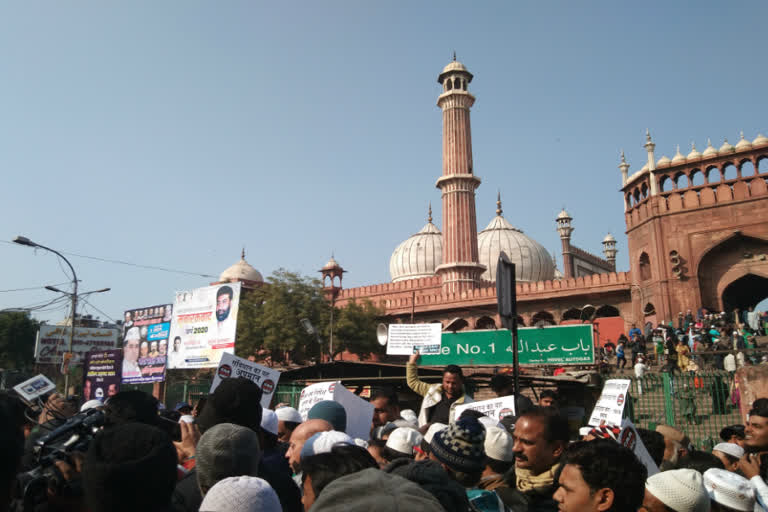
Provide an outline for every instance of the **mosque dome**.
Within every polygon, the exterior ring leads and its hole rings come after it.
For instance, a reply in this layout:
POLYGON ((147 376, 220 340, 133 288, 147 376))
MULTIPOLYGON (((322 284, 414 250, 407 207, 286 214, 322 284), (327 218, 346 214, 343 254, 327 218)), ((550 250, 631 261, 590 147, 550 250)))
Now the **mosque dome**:
POLYGON ((466 67, 459 61, 454 60, 444 67, 442 73, 454 72, 458 71, 467 72, 466 67))
POLYGON ((668 166, 671 164, 671 160, 666 156, 662 156, 657 162, 657 167, 668 166))
POLYGON ((712 146, 710 138, 709 140, 708 138, 708 143, 707 147, 702 153, 702 157, 706 158, 716 156, 719 152, 712 146))
POLYGON ((700 159, 702 155, 701 154, 696 148, 695 143, 692 143, 692 149, 690 153, 686 156, 687 161, 695 160, 696 159, 700 159))
POLYGON ((420 231, 399 244, 392 254, 390 260, 390 274, 393 282, 434 276, 436 268, 442 263, 442 235, 440 231, 432 222, 431 209, 430 205, 428 222, 420 231))
POLYGON ((340 269, 342 269, 342 268, 333 256, 332 256, 328 262, 322 267, 321 271, 340 269))
POLYGON ((680 152, 679 144, 677 147, 676 153, 673 157, 671 163, 674 165, 687 162, 686 161, 686 157, 680 152))
POLYGON ((260 272, 248 263, 245 259, 245 251, 243 250, 241 254, 241 259, 221 273, 219 280, 220 282, 241 281, 249 281, 263 283, 263 278, 260 272))
POLYGON ((731 145, 726 138, 724 141, 723 145, 719 148, 719 153, 721 154, 725 154, 734 152, 735 150, 734 146, 731 145))
POLYGON ((764 145, 768 144, 768 137, 764 136, 761 132, 753 141, 752 143, 753 147, 761 146, 764 145))
POLYGON ((516 265, 516 281, 529 282, 551 280, 555 279, 555 267, 552 257, 543 246, 510 224, 502 215, 500 201, 498 201, 497 215, 478 235, 479 263, 485 266, 486 270, 482 275, 482 279, 495 282, 496 278, 496 269, 499 255, 503 250, 512 262, 516 265))
POLYGON ((747 150, 752 148, 752 144, 744 138, 744 136, 743 132, 741 132, 740 139, 738 143, 736 144, 735 148, 738 152, 739 151, 747 150))
POLYGON ((608 233, 603 240, 603 243, 617 242, 614 236, 610 233, 608 233))

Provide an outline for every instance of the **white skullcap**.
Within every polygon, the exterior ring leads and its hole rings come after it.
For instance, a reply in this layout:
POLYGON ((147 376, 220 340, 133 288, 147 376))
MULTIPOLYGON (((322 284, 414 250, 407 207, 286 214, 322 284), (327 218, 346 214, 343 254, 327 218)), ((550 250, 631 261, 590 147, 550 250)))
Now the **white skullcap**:
POLYGON ((502 427, 500 423, 492 418, 491 418, 487 416, 479 416, 478 420, 486 429, 486 430, 490 427, 502 427))
POLYGON ((485 452, 488 457, 495 460, 509 462, 514 461, 513 440, 506 430, 502 428, 492 426, 486 428, 486 434, 484 444, 485 452))
POLYGON ((237 476, 223 479, 211 487, 204 497, 199 510, 203 512, 282 512, 282 508, 278 497, 273 488, 263 479, 250 476, 237 476))
POLYGON ((104 405, 100 400, 96 399, 93 399, 86 402, 81 406, 80 411, 80 412, 84 412, 90 409, 101 407, 104 405))
POLYGON ((677 512, 710 512, 710 499, 703 483, 703 477, 698 471, 691 469, 677 469, 658 473, 648 478, 646 482, 646 490, 670 508, 677 512))
POLYGON ((300 453, 300 458, 331 452, 333 447, 340 444, 355 445, 354 441, 350 436, 343 432, 335 431, 324 431, 312 435, 305 443, 300 453))
POLYGON ((179 420, 179 423, 190 423, 190 424, 195 422, 195 420, 194 416, 190 415, 182 415, 179 420))
POLYGON ((277 409, 275 412, 279 421, 285 421, 299 423, 303 422, 301 415, 296 409, 292 407, 287 406, 277 409))
POLYGON ((583 437, 589 434, 591 431, 593 427, 589 426, 584 426, 586 427, 580 427, 579 430, 579 436, 582 437, 583 437))
POLYGON ((423 436, 415 429, 407 427, 399 427, 391 433, 386 443, 387 447, 400 453, 409 455, 413 455, 413 448, 421 443, 423 436))
POLYGON ((131 327, 127 332, 124 339, 124 342, 132 340, 139 340, 141 339, 140 330, 138 327, 131 327))
POLYGON ((432 423, 427 431, 424 436, 424 440, 431 444, 433 438, 436 433, 443 430, 449 426, 442 423, 435 422, 437 423, 432 423))
POLYGON ((354 444, 362 448, 367 449, 369 445, 368 442, 360 438, 354 438, 354 444))
POLYGON ((418 422, 418 418, 416 414, 413 410, 409 409, 405 409, 400 412, 400 417, 411 423, 416 423, 418 422))
POLYGON ((728 442, 720 443, 714 446, 713 451, 716 450, 738 459, 739 459, 743 456, 745 452, 743 448, 737 444, 728 442))
POLYGON ((399 419, 395 419, 392 423, 397 428, 402 428, 400 427, 408 428, 412 428, 416 429, 418 426, 417 422, 412 422, 408 420, 401 418, 397 418, 399 419))
POLYGON ((274 435, 278 435, 278 419, 277 414, 273 411, 269 409, 263 409, 261 423, 260 425, 262 429, 274 435))
POLYGON ((706 471, 703 476, 703 482, 711 500, 730 509, 747 512, 753 512, 755 504, 755 495, 754 490, 750 482, 745 478, 732 472, 723 469, 713 468, 706 471))

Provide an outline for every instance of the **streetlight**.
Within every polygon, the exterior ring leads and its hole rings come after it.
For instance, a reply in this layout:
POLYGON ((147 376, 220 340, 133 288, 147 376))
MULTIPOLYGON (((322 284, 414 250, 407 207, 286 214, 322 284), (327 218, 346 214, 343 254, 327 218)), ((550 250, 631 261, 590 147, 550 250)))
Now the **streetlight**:
MULTIPOLYGON (((70 296, 71 300, 71 326, 68 345, 68 350, 63 359, 63 364, 72 356, 74 332, 75 328, 75 319, 77 303, 78 280, 73 266, 65 256, 56 250, 37 243, 24 236, 17 236, 12 241, 17 244, 35 248, 39 248, 53 253, 62 259, 69 267, 72 273, 73 279, 73 293, 64 292, 52 286, 44 287, 49 290, 66 294, 70 296)), ((65 395, 68 394, 69 376, 68 368, 65 377, 65 382, 64 389, 65 395)), ((108 291, 109 288, 98 290, 97 292, 108 291)))

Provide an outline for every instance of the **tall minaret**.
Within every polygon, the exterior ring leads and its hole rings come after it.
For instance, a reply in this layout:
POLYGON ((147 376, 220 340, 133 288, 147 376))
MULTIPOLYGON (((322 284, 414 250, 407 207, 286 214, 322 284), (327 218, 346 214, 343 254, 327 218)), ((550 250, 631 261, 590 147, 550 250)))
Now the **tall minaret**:
POLYGON ((453 61, 444 68, 438 79, 443 88, 437 102, 443 113, 443 164, 442 175, 435 185, 442 190, 443 234, 443 247, 442 264, 435 270, 441 278, 443 291, 449 293, 461 292, 474 289, 486 267, 479 265, 475 200, 475 190, 482 181, 473 174, 470 117, 470 108, 476 99, 468 91, 468 85, 474 76, 453 55, 453 61))

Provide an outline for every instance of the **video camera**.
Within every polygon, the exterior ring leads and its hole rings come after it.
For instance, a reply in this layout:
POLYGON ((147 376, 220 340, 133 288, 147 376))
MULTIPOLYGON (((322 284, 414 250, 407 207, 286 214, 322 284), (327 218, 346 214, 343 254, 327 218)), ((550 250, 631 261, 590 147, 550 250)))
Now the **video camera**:
POLYGON ((64 423, 38 439, 34 444, 32 452, 36 466, 32 469, 17 476, 17 495, 23 498, 23 510, 32 510, 47 500, 47 495, 49 488, 60 495, 64 493, 67 482, 55 464, 56 460, 71 463, 69 455, 76 451, 84 452, 93 438, 105 422, 105 414, 99 409, 89 409, 70 418, 64 423))

